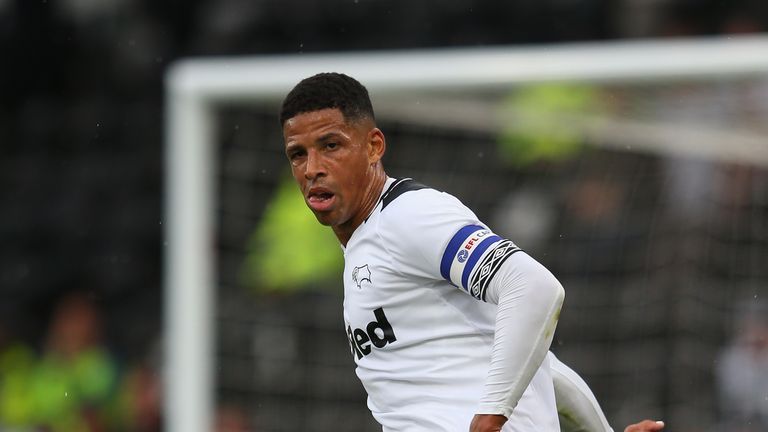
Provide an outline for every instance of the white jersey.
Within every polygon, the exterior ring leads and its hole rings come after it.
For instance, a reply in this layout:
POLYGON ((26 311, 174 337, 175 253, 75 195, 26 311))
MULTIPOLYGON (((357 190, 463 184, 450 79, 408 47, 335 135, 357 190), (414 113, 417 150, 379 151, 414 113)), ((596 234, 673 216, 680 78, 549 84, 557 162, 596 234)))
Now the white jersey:
MULTIPOLYGON (((485 288, 502 262, 519 250, 514 244, 495 235, 466 207, 453 196, 420 185, 409 179, 396 180, 389 178, 380 201, 367 220, 356 229, 345 248, 344 293, 344 319, 352 354, 357 365, 356 372, 368 394, 368 407, 385 432, 392 431, 466 432, 481 400, 490 362, 497 305, 484 303, 485 288)), ((533 378, 502 431, 559 431, 553 386, 547 357, 533 378)))

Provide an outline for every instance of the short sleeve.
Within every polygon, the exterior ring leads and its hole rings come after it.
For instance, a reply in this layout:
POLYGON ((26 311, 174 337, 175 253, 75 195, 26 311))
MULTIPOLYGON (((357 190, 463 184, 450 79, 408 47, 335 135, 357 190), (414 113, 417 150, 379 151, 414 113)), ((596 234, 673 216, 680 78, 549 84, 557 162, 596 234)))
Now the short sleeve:
POLYGON ((486 288, 500 266, 512 253, 521 250, 510 241, 497 236, 454 196, 431 189, 421 189, 404 194, 382 210, 379 234, 392 258, 393 263, 401 273, 424 278, 445 280, 476 298, 484 301, 486 288))

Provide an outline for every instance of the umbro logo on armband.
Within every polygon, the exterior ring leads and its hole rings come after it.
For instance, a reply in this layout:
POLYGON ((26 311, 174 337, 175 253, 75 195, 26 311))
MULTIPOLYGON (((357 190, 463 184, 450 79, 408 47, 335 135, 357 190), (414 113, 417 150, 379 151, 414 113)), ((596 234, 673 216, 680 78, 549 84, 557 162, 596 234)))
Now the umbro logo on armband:
POLYGON ((385 314, 383 308, 379 308, 374 311, 375 320, 368 323, 365 329, 355 328, 353 330, 349 324, 347 330, 348 339, 352 354, 356 356, 358 360, 371 353, 372 347, 381 348, 397 340, 394 331, 385 314))

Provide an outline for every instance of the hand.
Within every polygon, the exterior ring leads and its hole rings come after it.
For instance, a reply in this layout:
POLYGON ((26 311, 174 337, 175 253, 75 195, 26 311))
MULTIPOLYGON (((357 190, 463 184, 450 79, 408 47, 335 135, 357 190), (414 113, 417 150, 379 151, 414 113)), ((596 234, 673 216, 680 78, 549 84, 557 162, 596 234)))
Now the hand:
POLYGON ((473 418, 470 427, 470 432, 500 432, 503 425, 507 422, 507 418, 503 415, 485 414, 476 414, 473 418))
POLYGON ((650 432, 659 431, 664 428, 664 422, 662 421, 643 420, 641 422, 630 425, 625 428, 624 432, 650 432))

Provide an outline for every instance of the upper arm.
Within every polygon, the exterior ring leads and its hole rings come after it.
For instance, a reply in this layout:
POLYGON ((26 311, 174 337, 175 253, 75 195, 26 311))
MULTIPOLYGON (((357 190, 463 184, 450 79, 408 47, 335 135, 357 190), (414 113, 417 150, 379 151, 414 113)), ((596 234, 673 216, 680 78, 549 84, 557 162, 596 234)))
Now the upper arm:
POLYGON ((502 263, 512 254, 520 250, 510 241, 496 235, 459 201, 452 196, 432 190, 420 190, 399 197, 397 204, 383 209, 388 235, 383 236, 387 249, 400 270, 411 275, 432 279, 443 279, 468 293, 479 300, 485 300, 485 293, 489 283, 502 263))

